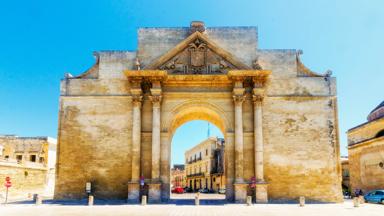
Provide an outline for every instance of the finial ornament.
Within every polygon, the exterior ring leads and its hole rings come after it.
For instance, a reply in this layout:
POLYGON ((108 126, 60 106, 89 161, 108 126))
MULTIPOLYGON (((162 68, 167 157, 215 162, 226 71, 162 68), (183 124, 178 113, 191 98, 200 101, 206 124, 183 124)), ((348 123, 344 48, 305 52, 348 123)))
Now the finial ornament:
POLYGON ((332 75, 332 70, 330 70, 328 69, 325 74, 326 77, 331 77, 332 75))
POLYGON ((258 56, 252 63, 252 68, 256 70, 262 70, 262 68, 259 63, 258 60, 258 56))
POLYGON ((141 70, 141 64, 139 58, 136 58, 136 63, 135 61, 136 68, 137 70, 141 70))
POLYGON ((192 21, 190 25, 190 34, 195 33, 193 32, 199 31, 201 33, 205 32, 205 27, 204 22, 200 21, 192 21))

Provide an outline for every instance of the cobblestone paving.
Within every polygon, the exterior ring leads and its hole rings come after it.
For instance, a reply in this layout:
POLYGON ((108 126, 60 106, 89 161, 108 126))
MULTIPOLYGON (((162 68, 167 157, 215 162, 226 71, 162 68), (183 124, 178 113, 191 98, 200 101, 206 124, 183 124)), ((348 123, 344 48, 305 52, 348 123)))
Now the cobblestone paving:
POLYGON ((53 215, 58 216, 100 216, 104 215, 123 216, 127 215, 132 216, 138 215, 157 216, 169 215, 170 216, 205 216, 209 215, 216 216, 241 216, 245 215, 266 216, 275 216, 279 215, 290 216, 360 216, 384 216, 384 205, 374 204, 364 204, 354 209, 352 202, 347 201, 342 204, 308 204, 304 207, 300 207, 296 204, 261 204, 249 206, 234 204, 211 206, 155 205, 139 206, 141 205, 99 205, 90 207, 88 206, 73 206, 53 205, 53 204, 37 206, 30 204, 12 204, 5 206, 0 206, 0 216, 49 216, 53 215))

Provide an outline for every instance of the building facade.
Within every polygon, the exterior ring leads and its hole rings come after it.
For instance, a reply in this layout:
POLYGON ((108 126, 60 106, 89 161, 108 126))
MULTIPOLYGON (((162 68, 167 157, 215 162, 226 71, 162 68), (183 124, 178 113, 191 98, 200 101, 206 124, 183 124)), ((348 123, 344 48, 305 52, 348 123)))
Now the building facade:
MULTIPOLYGON (((29 193, 43 193, 52 195, 53 191, 55 175, 56 155, 56 139, 48 137, 20 137, 12 135, 4 135, 0 137, 0 179, 3 180, 7 177, 11 177, 12 187, 9 192, 14 195, 19 195, 29 193)), ((5 187, 1 187, 0 192, 5 194, 5 187)))
POLYGON ((215 137, 210 137, 185 152, 186 173, 187 179, 186 177, 187 186, 194 191, 198 191, 200 189, 207 189, 214 192, 218 192, 219 189, 225 189, 224 161, 223 159, 224 155, 224 139, 215 137))
POLYGON ((359 188, 365 193, 374 189, 384 189, 384 101, 376 107, 368 116, 366 122, 347 131, 348 137, 348 148, 350 172, 350 180, 352 192, 359 188))
POLYGON ((192 22, 190 27, 172 28, 139 28, 138 33, 138 49, 134 51, 109 51, 95 52, 96 62, 90 69, 78 76, 67 74, 61 83, 58 142, 58 164, 55 199, 75 199, 85 197, 84 185, 91 180, 95 196, 102 198, 126 199, 130 202, 138 202, 140 198, 140 176, 149 182, 148 202, 166 201, 170 198, 171 142, 177 128, 188 121, 205 120, 215 125, 222 131, 226 143, 225 162, 226 199, 230 202, 245 202, 251 178, 256 177, 256 202, 265 202, 272 200, 296 200, 300 195, 316 201, 335 202, 342 201, 336 91, 336 82, 330 73, 318 74, 306 68, 300 60, 301 50, 270 50, 258 48, 257 27, 220 27, 206 28, 202 22, 192 22))
POLYGON ((174 165, 174 166, 171 170, 171 188, 180 187, 185 188, 186 186, 186 178, 185 169, 185 165, 174 165))

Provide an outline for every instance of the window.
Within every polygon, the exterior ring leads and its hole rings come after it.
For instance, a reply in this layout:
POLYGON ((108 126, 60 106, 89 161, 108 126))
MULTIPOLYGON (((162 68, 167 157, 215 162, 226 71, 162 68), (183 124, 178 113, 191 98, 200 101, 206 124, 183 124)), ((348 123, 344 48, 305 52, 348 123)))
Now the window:
POLYGON ((379 131, 375 137, 376 138, 384 136, 384 130, 381 130, 380 133, 379 131))
POLYGON ((6 154, 5 159, 9 159, 9 155, 7 155, 6 154))
POLYGON ((36 155, 30 155, 30 161, 32 162, 36 162, 36 155))
POLYGON ((22 158, 22 155, 16 155, 16 159, 18 162, 22 160, 23 156, 22 158))
POLYGON ((199 157, 201 160, 202 156, 202 153, 200 151, 199 153, 199 157))
POLYGON ((40 157, 39 160, 40 163, 43 163, 44 161, 44 157, 40 157))
POLYGON ((206 149, 206 156, 208 156, 208 149, 206 149))

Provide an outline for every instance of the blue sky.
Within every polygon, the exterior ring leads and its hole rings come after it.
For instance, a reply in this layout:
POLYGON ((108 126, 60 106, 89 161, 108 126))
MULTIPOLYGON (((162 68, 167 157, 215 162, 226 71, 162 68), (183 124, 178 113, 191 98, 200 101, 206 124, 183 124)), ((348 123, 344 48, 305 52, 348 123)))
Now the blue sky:
MULTIPOLYGON (((23 1, 3 1, 0 10, 0 133, 27 136, 45 135, 56 137, 59 89, 59 81, 67 71, 78 75, 94 63, 92 52, 96 50, 135 50, 137 45, 136 40, 138 27, 181 26, 188 26, 191 20, 202 20, 209 26, 259 26, 259 49, 301 49, 305 52, 302 58, 304 63, 313 70, 321 72, 331 68, 338 81, 339 120, 340 124, 341 153, 346 156, 346 131, 350 128, 364 122, 368 113, 384 99, 383 94, 384 66, 383 61, 384 39, 384 2, 379 0, 362 1, 332 0, 310 1, 305 0, 231 1, 209 1, 205 0, 185 1, 176 0, 146 1, 106 0, 78 1, 71 0, 61 1, 28 0, 23 1)), ((193 137, 206 138, 206 131, 197 136, 197 128, 206 127, 206 122, 194 126, 193 137)), ((179 140, 175 138, 176 146, 182 146, 185 137, 179 140)))

